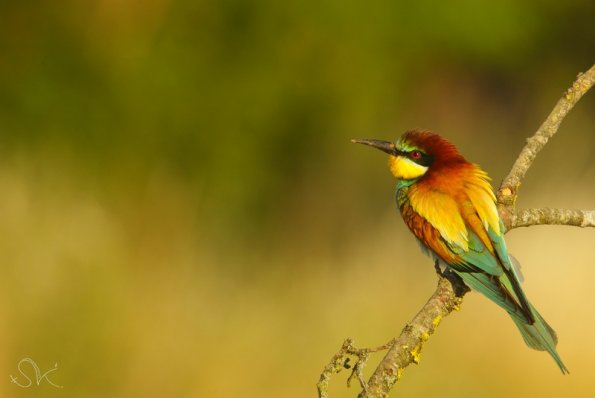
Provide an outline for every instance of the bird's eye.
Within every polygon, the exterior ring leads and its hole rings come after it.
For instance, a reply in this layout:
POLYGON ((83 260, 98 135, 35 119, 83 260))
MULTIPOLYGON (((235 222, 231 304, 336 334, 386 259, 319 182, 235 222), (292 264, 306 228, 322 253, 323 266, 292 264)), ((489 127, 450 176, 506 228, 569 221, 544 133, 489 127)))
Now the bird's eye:
POLYGON ((410 157, 414 160, 417 160, 421 158, 422 155, 420 151, 413 151, 410 153, 410 157))

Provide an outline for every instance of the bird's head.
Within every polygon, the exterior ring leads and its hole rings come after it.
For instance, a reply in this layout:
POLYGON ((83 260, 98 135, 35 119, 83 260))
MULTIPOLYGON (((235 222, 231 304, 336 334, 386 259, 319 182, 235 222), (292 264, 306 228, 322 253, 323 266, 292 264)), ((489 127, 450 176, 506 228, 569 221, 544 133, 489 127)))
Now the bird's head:
POLYGON ((406 132, 394 143, 386 141, 371 139, 354 139, 352 142, 371 146, 389 154, 389 167, 393 175, 397 178, 403 180, 416 180, 420 178, 430 171, 456 163, 462 162, 466 162, 464 158, 459 153, 455 146, 445 139, 434 133, 426 131, 411 130, 406 132))

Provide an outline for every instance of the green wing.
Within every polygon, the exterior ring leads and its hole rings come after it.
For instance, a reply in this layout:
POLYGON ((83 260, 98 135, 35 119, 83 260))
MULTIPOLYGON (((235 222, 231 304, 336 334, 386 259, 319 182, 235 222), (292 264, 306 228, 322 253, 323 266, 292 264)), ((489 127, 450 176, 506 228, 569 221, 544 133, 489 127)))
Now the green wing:
MULTIPOLYGON (((461 259, 458 263, 449 264, 452 269, 457 272, 468 286, 478 291, 503 308, 512 315, 527 323, 532 324, 535 319, 530 305, 521 287, 517 273, 509 257, 504 239, 502 234, 498 234, 489 226, 488 235, 494 248, 494 254, 492 254, 477 235, 472 231, 468 230, 468 250, 464 250, 458 246, 450 244, 449 248, 461 259)), ((501 223, 501 231, 505 227, 501 223)))

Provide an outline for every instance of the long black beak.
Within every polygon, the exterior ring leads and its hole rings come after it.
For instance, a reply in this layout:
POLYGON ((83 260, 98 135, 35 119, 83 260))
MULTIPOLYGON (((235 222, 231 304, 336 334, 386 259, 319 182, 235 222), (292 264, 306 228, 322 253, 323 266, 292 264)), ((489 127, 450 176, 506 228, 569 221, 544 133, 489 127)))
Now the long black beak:
POLYGON ((393 143, 387 141, 372 139, 352 139, 351 142, 370 146, 380 150, 393 156, 397 156, 402 154, 396 147, 393 143))

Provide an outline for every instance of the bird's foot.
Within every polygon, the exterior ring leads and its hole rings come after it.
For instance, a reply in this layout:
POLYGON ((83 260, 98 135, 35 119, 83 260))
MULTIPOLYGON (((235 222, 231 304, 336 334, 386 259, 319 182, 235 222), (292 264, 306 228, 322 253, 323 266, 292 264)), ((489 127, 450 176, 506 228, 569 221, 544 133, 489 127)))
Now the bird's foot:
POLYGON ((443 270, 439 261, 435 260, 434 266, 438 276, 446 279, 450 281, 453 287, 454 292, 456 296, 461 297, 471 290, 463 281, 460 277, 447 266, 445 266, 443 270))

